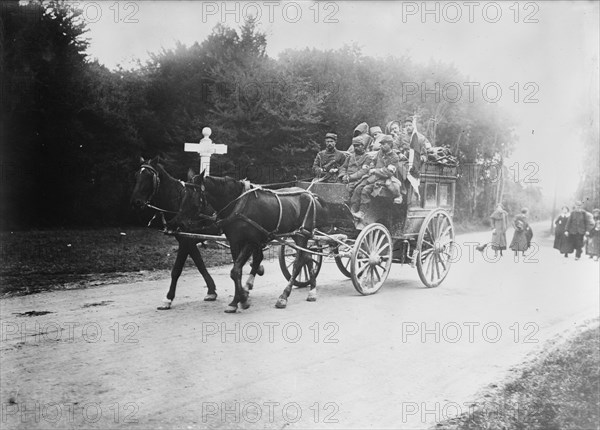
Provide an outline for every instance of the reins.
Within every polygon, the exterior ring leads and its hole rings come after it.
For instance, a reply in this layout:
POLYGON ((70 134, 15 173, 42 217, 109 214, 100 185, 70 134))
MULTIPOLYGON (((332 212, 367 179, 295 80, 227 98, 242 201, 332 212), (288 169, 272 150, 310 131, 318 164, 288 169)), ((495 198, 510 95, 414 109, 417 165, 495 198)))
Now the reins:
MULTIPOLYGON (((219 227, 227 224, 238 218, 248 223, 267 236, 269 240, 279 233, 280 228, 283 215, 283 207, 281 201, 280 196, 294 196, 306 194, 310 197, 310 202, 306 212, 301 226, 298 232, 307 233, 306 224, 312 208, 312 222, 313 228, 316 224, 316 197, 310 190, 284 191, 272 190, 259 185, 253 184, 248 181, 242 181, 245 189, 241 194, 218 211, 211 217, 199 213, 201 217, 212 221, 219 227), (239 212, 245 204, 241 203, 243 198, 252 193, 256 193, 260 191, 274 195, 278 204, 279 211, 277 224, 275 230, 270 232, 256 222, 239 212), (231 214, 223 218, 219 217, 235 202, 235 206, 231 214)), ((195 184, 188 184, 194 187, 201 188, 202 193, 206 192, 204 186, 195 184)), ((270 184, 274 186, 279 184, 270 184)))
MULTIPOLYGON (((144 206, 154 210, 160 213, 163 227, 166 227, 166 220, 164 216, 165 213, 175 214, 179 213, 176 211, 172 211, 160 208, 156 206, 149 203, 154 197, 157 193, 159 189, 161 183, 160 179, 160 175, 157 169, 152 166, 148 164, 142 164, 140 169, 140 173, 144 168, 150 171, 152 175, 153 181, 153 188, 152 192, 144 206)), ((148 226, 150 226, 158 214, 154 214, 148 223, 148 226)), ((177 180, 178 183, 183 186, 184 191, 186 186, 183 181, 177 180)))

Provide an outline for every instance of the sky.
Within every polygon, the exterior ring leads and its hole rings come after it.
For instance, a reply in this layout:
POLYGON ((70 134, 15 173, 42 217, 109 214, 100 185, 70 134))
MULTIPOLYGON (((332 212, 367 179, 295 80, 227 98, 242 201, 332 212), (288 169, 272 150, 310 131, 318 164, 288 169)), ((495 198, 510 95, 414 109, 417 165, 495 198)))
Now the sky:
MULTIPOLYGON (((79 1, 89 28, 89 55, 113 70, 119 64, 129 68, 137 58, 145 62, 149 53, 171 48, 179 41, 187 45, 204 40, 218 22, 237 29, 245 16, 259 15, 260 29, 267 34, 267 54, 273 58, 286 49, 316 48, 324 50, 341 48, 345 45, 357 44, 365 55, 377 57, 408 56, 418 63, 440 61, 453 64, 461 74, 468 77, 474 91, 486 91, 489 102, 509 111, 520 122, 515 130, 520 139, 508 163, 519 180, 538 180, 546 196, 553 195, 556 187, 559 203, 570 203, 578 182, 581 159, 580 131, 574 122, 590 106, 596 106, 593 115, 598 115, 598 62, 600 38, 599 6, 597 2, 501 2, 475 1, 440 2, 286 1, 226 2, 150 1, 79 1)), ((470 87, 462 82, 456 82, 466 98, 470 87)))

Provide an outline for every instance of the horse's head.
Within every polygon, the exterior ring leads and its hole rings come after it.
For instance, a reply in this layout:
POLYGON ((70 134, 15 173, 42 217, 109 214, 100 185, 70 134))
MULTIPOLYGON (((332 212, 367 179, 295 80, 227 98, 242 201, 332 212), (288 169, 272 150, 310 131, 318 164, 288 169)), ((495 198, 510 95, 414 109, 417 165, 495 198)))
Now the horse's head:
POLYGON ((140 158, 141 167, 136 173, 136 181, 130 200, 131 204, 138 209, 145 207, 152 199, 157 192, 160 185, 160 177, 158 169, 160 159, 156 157, 152 159, 145 160, 144 158, 140 158))
POLYGON ((227 176, 221 177, 205 176, 204 173, 194 177, 194 183, 201 186, 209 204, 211 204, 216 210, 220 211, 226 208, 242 194, 252 187, 249 181, 240 181, 227 176))
POLYGON ((188 181, 185 185, 185 189, 177 215, 166 224, 169 229, 182 229, 187 231, 206 228, 208 224, 209 216, 212 212, 208 204, 206 199, 203 178, 204 180, 204 173, 194 176, 191 170, 188 173, 188 181))

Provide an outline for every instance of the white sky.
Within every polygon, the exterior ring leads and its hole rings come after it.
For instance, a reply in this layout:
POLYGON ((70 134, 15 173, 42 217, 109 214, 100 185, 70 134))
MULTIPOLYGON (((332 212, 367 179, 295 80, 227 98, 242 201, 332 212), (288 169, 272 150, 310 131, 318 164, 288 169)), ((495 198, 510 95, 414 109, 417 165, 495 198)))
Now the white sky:
MULTIPOLYGON (((89 54, 112 69, 119 63, 127 67, 132 59, 148 59, 147 53, 174 47, 176 40, 188 45, 204 39, 219 21, 237 29, 245 14, 261 13, 261 30, 267 32, 268 54, 274 57, 287 48, 300 49, 307 47, 334 49, 357 42, 364 54, 377 57, 408 55, 421 64, 432 60, 452 63, 473 82, 481 84, 497 83, 503 92, 497 104, 512 112, 521 122, 517 130, 520 140, 510 162, 518 162, 524 176, 523 163, 533 162, 539 165, 538 177, 546 195, 552 195, 557 177, 562 177, 558 188, 559 202, 570 197, 576 188, 581 154, 578 129, 571 127, 574 119, 589 102, 598 109, 599 7, 597 2, 449 2, 304 2, 215 2, 159 1, 109 2, 79 2, 87 15, 90 43, 89 54), (523 98, 535 88, 540 89, 531 96, 539 102, 525 104, 523 98), (518 102, 514 101, 515 92, 509 88, 516 82, 520 88, 518 102), (423 8, 439 11, 439 23, 434 13, 422 16, 423 8), (496 20, 498 9, 502 16, 496 20)), ((465 97, 469 88, 463 86, 465 97)))

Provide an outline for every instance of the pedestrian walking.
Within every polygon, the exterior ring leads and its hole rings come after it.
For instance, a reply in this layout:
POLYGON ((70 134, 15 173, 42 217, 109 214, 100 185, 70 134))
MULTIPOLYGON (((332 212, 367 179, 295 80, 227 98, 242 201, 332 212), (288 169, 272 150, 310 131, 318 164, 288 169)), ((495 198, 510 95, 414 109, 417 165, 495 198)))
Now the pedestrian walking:
POLYGON ((502 255, 502 251, 506 249, 507 246, 506 231, 508 227, 508 214, 503 208, 501 204, 498 204, 494 212, 490 215, 492 226, 492 233, 491 246, 495 253, 495 257, 498 257, 498 251, 501 257, 502 255))
POLYGON ((574 208, 570 214, 565 227, 565 235, 569 240, 571 245, 575 251, 575 260, 579 260, 581 256, 583 246, 584 238, 592 228, 592 215, 583 209, 583 205, 581 201, 577 201, 574 208))
POLYGON ((554 249, 556 249, 567 258, 569 253, 573 252, 573 248, 570 243, 569 239, 564 234, 566 230, 566 224, 569 217, 570 213, 568 206, 564 206, 561 208, 561 212, 557 218, 554 222, 555 230, 554 249))
POLYGON ((528 219, 528 208, 523 208, 520 214, 516 215, 513 221, 513 225, 515 229, 512 240, 510 245, 510 249, 514 251, 516 257, 518 254, 518 252, 522 252, 523 256, 530 244, 531 237, 530 234, 531 230, 529 226, 528 219))
POLYGON ((593 219, 593 226, 590 231, 587 239, 586 252, 594 261, 598 261, 600 254, 600 209, 595 209, 592 211, 593 219))

